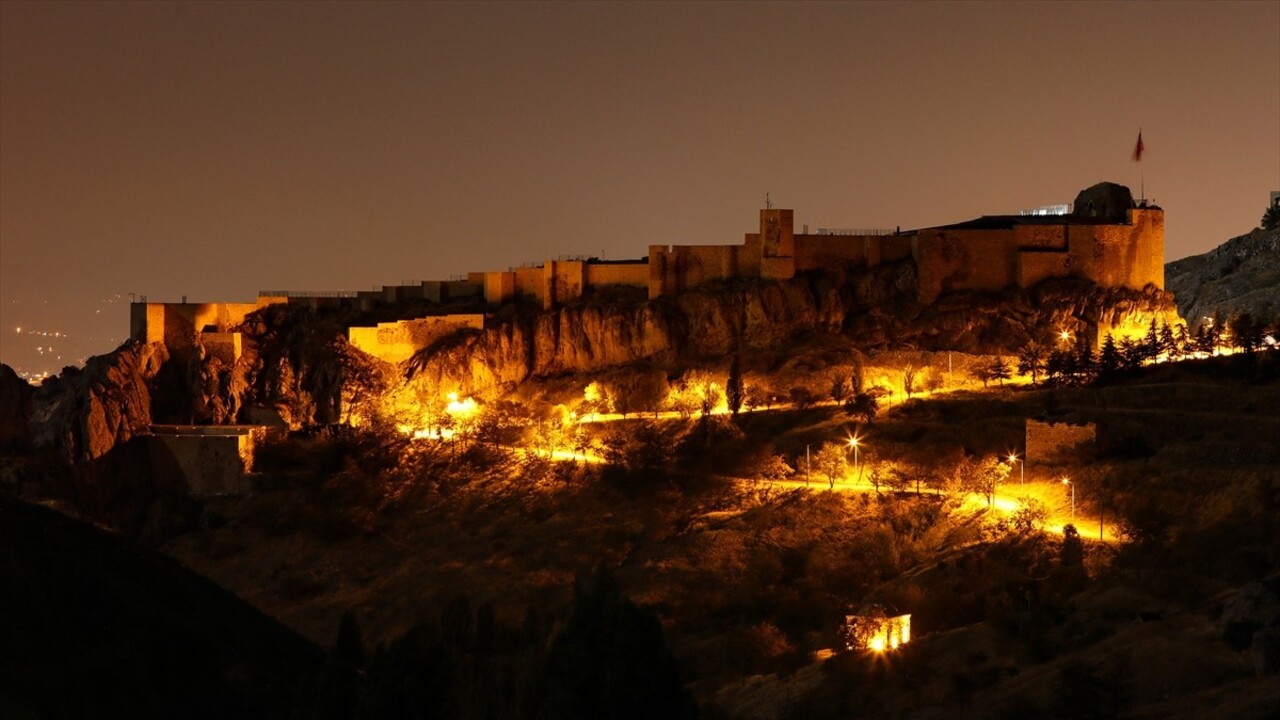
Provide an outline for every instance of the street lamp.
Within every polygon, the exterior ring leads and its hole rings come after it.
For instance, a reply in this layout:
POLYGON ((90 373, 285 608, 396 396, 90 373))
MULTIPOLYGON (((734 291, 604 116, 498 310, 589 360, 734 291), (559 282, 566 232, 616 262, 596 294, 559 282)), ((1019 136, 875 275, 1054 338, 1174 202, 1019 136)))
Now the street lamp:
POLYGON ((1075 521, 1075 485, 1067 478, 1063 476, 1061 483, 1070 486, 1071 510, 1071 519, 1073 525, 1075 521))
MULTIPOLYGON (((1022 461, 1020 468, 1020 484, 1025 485, 1025 460, 1022 461)), ((1012 467, 1019 459, 1016 453, 1011 452, 1008 459, 1012 467)))
POLYGON ((859 463, 859 440, 856 436, 849 438, 849 446, 854 449, 855 461, 854 468, 855 476, 857 476, 859 463))

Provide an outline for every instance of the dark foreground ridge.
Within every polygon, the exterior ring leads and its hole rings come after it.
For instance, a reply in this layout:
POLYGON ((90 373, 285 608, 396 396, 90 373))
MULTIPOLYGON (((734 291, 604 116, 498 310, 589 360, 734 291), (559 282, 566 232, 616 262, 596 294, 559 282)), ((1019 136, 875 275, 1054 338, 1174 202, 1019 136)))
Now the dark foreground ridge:
POLYGON ((0 494, 0 677, 0 718, 276 718, 287 717, 303 679, 316 671, 324 660, 320 650, 220 587, 159 554, 140 549, 122 538, 53 511, 0 494))

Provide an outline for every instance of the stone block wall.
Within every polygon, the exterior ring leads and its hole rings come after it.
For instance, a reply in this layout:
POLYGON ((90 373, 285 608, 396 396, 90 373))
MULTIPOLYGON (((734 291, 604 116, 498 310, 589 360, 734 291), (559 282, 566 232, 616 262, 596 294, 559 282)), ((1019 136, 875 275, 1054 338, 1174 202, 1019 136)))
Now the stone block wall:
POLYGON ((254 303, 132 303, 130 309, 130 338, 146 342, 164 342, 171 351, 181 352, 194 349, 198 334, 222 334, 230 332, 232 328, 243 323, 246 315, 269 305, 288 301, 281 297, 263 296, 254 303))
POLYGON ((484 326, 484 314, 451 314, 384 323, 380 323, 375 327, 351 327, 348 331, 349 342, 362 351, 389 363, 397 364, 405 361, 440 338, 462 329, 482 330, 484 326))
POLYGON ((264 437, 268 429, 254 426, 154 426, 150 446, 150 452, 153 469, 159 477, 177 480, 191 495, 204 496, 247 493, 250 489, 246 473, 252 470, 254 445, 264 437))

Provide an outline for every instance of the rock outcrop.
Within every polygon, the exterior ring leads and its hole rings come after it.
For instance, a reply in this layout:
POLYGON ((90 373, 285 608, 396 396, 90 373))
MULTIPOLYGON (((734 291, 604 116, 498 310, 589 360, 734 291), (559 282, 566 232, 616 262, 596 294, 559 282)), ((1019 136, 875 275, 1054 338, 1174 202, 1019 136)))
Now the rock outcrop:
POLYGON ((31 436, 29 424, 33 409, 33 397, 36 389, 24 380, 8 365, 0 364, 0 450, 11 450, 25 447, 30 444, 31 436))
POLYGON ((1209 252, 1168 263, 1165 268, 1166 286, 1175 296, 1179 311, 1192 325, 1218 312, 1225 320, 1241 312, 1251 313, 1256 321, 1272 322, 1280 315, 1280 229, 1259 230, 1231 239, 1209 252))
POLYGON ((68 371, 45 382, 34 394, 34 409, 30 423, 31 438, 36 446, 52 449, 72 462, 85 462, 105 456, 111 449, 135 436, 148 433, 152 420, 152 382, 170 355, 163 344, 129 342, 110 354, 90 358, 83 369, 68 371))

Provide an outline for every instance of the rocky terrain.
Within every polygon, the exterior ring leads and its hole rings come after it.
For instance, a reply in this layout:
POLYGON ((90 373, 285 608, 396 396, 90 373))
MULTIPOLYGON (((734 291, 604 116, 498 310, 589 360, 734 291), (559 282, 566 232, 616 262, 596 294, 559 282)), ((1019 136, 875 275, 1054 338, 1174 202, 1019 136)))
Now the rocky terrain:
POLYGON ((1269 230, 1257 230, 1231 239, 1209 252, 1168 263, 1165 267, 1166 288, 1174 294, 1180 314, 1193 324, 1218 313, 1224 320, 1243 312, 1251 313, 1256 321, 1269 322, 1280 316, 1280 228, 1269 230))

